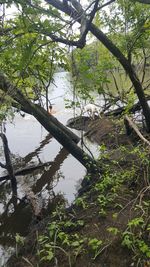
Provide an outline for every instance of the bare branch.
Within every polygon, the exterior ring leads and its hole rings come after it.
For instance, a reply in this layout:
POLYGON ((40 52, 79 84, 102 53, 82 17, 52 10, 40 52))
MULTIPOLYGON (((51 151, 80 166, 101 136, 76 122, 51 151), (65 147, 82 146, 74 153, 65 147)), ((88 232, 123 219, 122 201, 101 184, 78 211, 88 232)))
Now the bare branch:
POLYGON ((46 35, 47 36, 49 36, 52 40, 54 42, 59 42, 67 45, 74 46, 79 47, 77 48, 82 48, 83 46, 80 41, 80 39, 77 41, 76 41, 65 39, 61 37, 59 37, 53 34, 51 34, 47 32, 42 31, 42 33, 46 35))

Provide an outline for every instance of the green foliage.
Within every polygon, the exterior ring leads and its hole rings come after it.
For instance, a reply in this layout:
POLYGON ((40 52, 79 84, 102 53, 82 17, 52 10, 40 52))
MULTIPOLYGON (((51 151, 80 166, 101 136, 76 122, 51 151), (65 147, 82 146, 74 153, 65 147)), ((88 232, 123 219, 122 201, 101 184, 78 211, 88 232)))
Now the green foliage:
POLYGON ((93 239, 89 239, 88 244, 90 250, 93 255, 92 259, 93 257, 94 261, 101 252, 102 246, 102 242, 103 244, 102 240, 98 240, 97 238, 91 238, 93 239))
MULTIPOLYGON (((69 234, 66 232, 61 230, 66 227, 68 228, 69 227, 69 223, 64 223, 66 224, 65 226, 63 221, 54 226, 53 223, 49 225, 48 230, 49 236, 40 236, 38 239, 39 248, 38 253, 39 256, 41 261, 50 261, 55 258, 56 251, 59 250, 63 252, 68 258, 69 262, 70 261, 70 257, 69 252, 66 252, 72 248, 73 248, 73 255, 75 258, 79 255, 82 250, 83 253, 83 243, 85 242, 85 238, 83 238, 77 234, 69 234)), ((77 226, 78 222, 75 222, 77 223, 72 226, 77 226)), ((81 222, 78 224, 81 225, 81 222)))
MULTIPOLYGON (((69 70, 71 69, 73 74, 73 81, 77 97, 80 96, 84 101, 88 100, 95 101, 95 94, 108 94, 110 99, 119 94, 121 100, 126 99, 128 102, 127 110, 135 99, 133 92, 127 96, 125 92, 130 88, 131 84, 125 73, 119 68, 119 63, 103 45, 94 40, 81 50, 74 49, 71 56, 69 55, 70 67, 68 63, 67 52, 66 48, 53 41, 53 37, 76 40, 78 35, 74 32, 70 37, 68 30, 70 31, 68 20, 62 16, 61 12, 53 6, 38 0, 31 4, 25 3, 21 0, 15 1, 8 0, 2 2, 7 4, 10 8, 13 2, 17 8, 16 16, 5 21, 4 30, 12 29, 1 37, 0 44, 1 57, 0 62, 0 67, 8 76, 13 83, 17 84, 26 95, 31 98, 39 98, 42 93, 46 91, 46 86, 52 79, 54 71, 59 67, 69 70), (118 85, 116 87, 116 80, 118 85)), ((132 62, 136 67, 143 58, 143 53, 147 53, 149 46, 149 18, 150 12, 147 5, 134 4, 130 1, 119 0, 107 7, 108 11, 104 9, 96 13, 94 18, 94 22, 98 27, 107 29, 108 36, 117 46, 132 62)), ((67 106, 74 106, 76 101, 79 103, 78 99, 67 106)))
POLYGON ((149 166, 150 162, 149 164, 149 153, 148 149, 146 149, 141 145, 137 146, 131 151, 131 154, 136 154, 138 158, 139 157, 141 161, 142 166, 143 165, 149 166))
POLYGON ((100 209, 99 211, 99 215, 103 217, 105 217, 107 214, 107 208, 113 203, 117 196, 117 191, 123 181, 120 177, 119 173, 116 173, 112 174, 108 172, 110 171, 106 171, 106 172, 103 176, 101 181, 97 183, 96 184, 94 188, 97 192, 99 192, 97 199, 97 203, 100 209))
POLYGON ((133 106, 136 100, 136 96, 133 90, 132 90, 128 93, 127 98, 127 103, 126 108, 124 113, 127 113, 128 114, 130 110, 133 106))
POLYGON ((25 238, 21 236, 17 233, 16 234, 15 239, 17 244, 24 244, 24 240, 25 238))
POLYGON ((73 53, 73 60, 72 67, 74 80, 73 81, 75 85, 77 95, 81 97, 81 98, 85 100, 90 99, 92 102, 94 99, 94 93, 102 94, 104 91, 104 84, 109 83, 109 79, 107 75, 107 70, 109 70, 113 68, 113 62, 111 57, 107 50, 100 44, 97 42, 95 42, 90 45, 86 46, 82 51, 76 49, 73 53))
POLYGON ((86 201, 86 196, 82 196, 84 197, 78 197, 75 199, 75 203, 77 206, 82 208, 85 209, 89 206, 88 205, 86 201))
POLYGON ((52 222, 48 224, 47 230, 47 234, 39 236, 38 239, 38 255, 40 259, 40 261, 44 261, 49 262, 55 259, 58 251, 62 253, 67 257, 69 262, 69 266, 71 266, 70 250, 74 250, 73 251, 72 257, 75 259, 79 254, 84 252, 84 250, 83 246, 86 241, 86 238, 84 238, 80 235, 76 233, 69 233, 74 230, 84 226, 84 221, 82 220, 73 221, 66 218, 64 209, 61 207, 62 208, 58 208, 56 212, 54 212, 52 217, 53 221, 52 222))
POLYGON ((147 41, 147 36, 146 38, 147 33, 143 30, 143 26, 144 26, 150 13, 149 7, 146 5, 142 5, 138 3, 137 2, 133 4, 132 1, 126 0, 128 1, 120 0, 110 6, 111 16, 110 16, 108 12, 104 12, 101 16, 101 20, 103 20, 105 27, 107 24, 107 28, 110 34, 110 38, 114 39, 113 40, 126 56, 130 52, 132 53, 134 57, 138 56, 137 49, 141 47, 144 41, 148 42, 147 41), (117 30, 115 29, 119 29, 119 31, 117 30))
MULTIPOLYGON (((93 102, 95 98, 95 93, 108 95, 111 102, 113 102, 114 97, 119 96, 120 100, 127 104, 126 113, 133 105, 137 97, 132 89, 132 85, 130 80, 118 62, 102 44, 94 39, 92 43, 89 44, 81 50, 75 49, 71 58, 73 75, 74 77, 73 81, 77 96, 79 95, 83 100, 93 102)), ((117 0, 106 8, 108 9, 103 9, 96 13, 94 20, 95 25, 100 29, 104 28, 105 32, 107 28, 107 35, 126 57, 134 68, 143 84, 143 87, 149 87, 148 80, 148 71, 146 67, 147 62, 149 65, 149 45, 150 41, 149 34, 149 22, 150 10, 148 5, 142 5, 138 3, 134 3, 131 1, 117 0)))
POLYGON ((111 233, 112 233, 114 236, 119 235, 117 234, 121 232, 117 229, 119 228, 113 227, 109 227, 108 226, 107 231, 111 233))
MULTIPOLYGON (((130 82, 117 61, 105 47, 94 40, 93 42, 81 50, 74 49, 68 65, 67 51, 65 47, 53 41, 53 36, 64 38, 68 37, 69 24, 65 17, 56 9, 46 4, 43 8, 43 2, 38 0, 34 1, 32 7, 22 0, 14 1, 8 0, 0 2, 6 3, 10 7, 14 2, 18 9, 18 13, 15 17, 5 21, 3 32, 0 41, 0 68, 8 77, 29 99, 40 98, 43 93, 46 94, 47 86, 51 81, 55 70, 60 67, 64 69, 72 69, 73 79, 73 84, 76 91, 77 97, 81 97, 86 102, 87 100, 94 101, 97 94, 103 94, 108 96, 110 100, 117 95, 122 100, 126 99, 127 106, 125 112, 128 112, 135 102, 136 98, 130 82)), ((128 0, 119 0, 110 5, 110 10, 104 10, 97 12, 94 21, 98 27, 105 27, 108 36, 117 46, 126 57, 130 63, 135 64, 135 69, 142 80, 141 70, 136 69, 141 61, 148 59, 150 45, 149 24, 150 10, 147 6, 138 4, 128 0)), ((38 238, 38 253, 40 261, 55 261, 58 251, 67 257, 70 266, 71 259, 70 254, 75 258, 82 253, 91 253, 94 261, 102 250, 103 241, 96 238, 84 237, 80 234, 75 233, 75 230, 84 226, 84 221, 71 218, 66 216, 64 209, 58 208, 53 215, 50 223, 47 228, 47 232, 38 238)), ((101 147, 101 154, 99 160, 107 162, 104 167, 101 180, 97 181, 92 190, 96 193, 96 199, 94 204, 98 207, 98 211, 99 217, 106 216, 110 208, 114 207, 111 215, 115 221, 119 214, 118 209, 123 209, 122 205, 117 201, 119 190, 121 190, 125 183, 139 179, 141 181, 138 173, 141 167, 149 168, 149 155, 147 151, 138 146, 131 151, 123 147, 120 147, 125 154, 137 156, 131 168, 124 170, 119 163, 122 159, 112 161, 106 148, 103 144, 101 147), (119 168, 114 170, 116 166, 119 168)), ((128 223, 126 229, 122 231, 114 226, 107 227, 107 231, 116 237, 119 235, 122 237, 122 245, 131 250, 135 258, 142 259, 146 259, 150 257, 150 249, 148 241, 150 228, 148 221, 149 207, 149 201, 143 197, 147 189, 146 185, 140 196, 140 201, 133 206, 134 211, 137 215, 132 218, 128 223), (148 232, 146 237, 143 235, 148 232)), ((89 204, 87 200, 88 195, 76 198, 75 205, 83 210, 88 208, 89 204)), ((12 104, 10 100, 3 98, 4 102, 1 107, 0 116, 0 120, 5 119, 5 113, 12 104)), ((66 104, 71 107, 80 105, 80 101, 78 100, 66 104)), ((16 238, 16 246, 23 243, 22 239, 17 233, 16 238)), ((72 40, 77 40, 77 33, 71 36, 72 40)), ((143 78, 143 82, 144 86, 148 85, 143 78)), ((148 172, 146 182, 149 182, 148 172)))
MULTIPOLYGON (((41 5, 41 1, 34 1, 34 5, 40 7, 37 9, 24 4, 24 1, 15 2, 16 6, 18 9, 16 16, 9 19, 4 23, 4 29, 8 33, 1 35, 0 46, 1 57, 0 60, 0 68, 8 77, 10 81, 20 89, 29 99, 41 99, 41 96, 46 95, 48 85, 52 82, 52 78, 55 70, 60 67, 67 69, 67 64, 66 49, 53 42, 49 36, 56 31, 62 35, 64 35, 61 29, 62 26, 58 20, 59 12, 53 8, 45 9, 45 13, 41 5), (46 14, 43 16, 43 12, 46 14)), ((10 6, 13 1, 8 1, 8 6, 10 6)), ((6 100, 4 105, 7 105, 6 100)))
POLYGON ((127 229, 122 233, 123 240, 122 241, 122 245, 128 247, 126 248, 133 250, 136 258, 146 259, 150 258, 150 247, 148 243, 148 240, 144 240, 142 237, 142 233, 145 228, 146 224, 145 226, 144 218, 142 217, 137 217, 129 221, 127 229))

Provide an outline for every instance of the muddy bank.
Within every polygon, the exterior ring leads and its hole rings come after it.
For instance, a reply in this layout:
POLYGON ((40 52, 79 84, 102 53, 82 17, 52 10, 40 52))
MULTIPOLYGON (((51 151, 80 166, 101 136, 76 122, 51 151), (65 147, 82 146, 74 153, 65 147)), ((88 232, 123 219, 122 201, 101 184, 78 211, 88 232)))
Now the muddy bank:
MULTIPOLYGON (((67 126, 71 128, 79 130, 84 131, 84 136, 91 140, 91 141, 96 143, 100 146, 103 142, 104 143, 108 146, 112 147, 117 144, 118 145, 122 143, 124 144, 128 144, 130 143, 130 139, 126 136, 125 132, 125 128, 123 129, 121 128, 125 126, 121 125, 118 120, 111 119, 107 117, 103 116, 100 118, 95 116, 94 120, 88 117, 84 116, 81 117, 72 118, 67 122, 67 126), (122 133, 121 134, 121 129, 122 129, 122 133)), ((129 137, 132 138, 132 137, 133 136, 129 137)))
POLYGON ((85 135, 92 140, 102 146, 99 162, 102 167, 101 172, 95 175, 87 174, 84 180, 84 186, 71 207, 66 209, 65 206, 60 203, 52 214, 35 225, 21 247, 17 254, 10 259, 7 265, 9 267, 15 266, 22 267, 35 266, 46 267, 50 266, 71 267, 122 267, 137 266, 146 267, 150 266, 150 247, 149 218, 150 214, 149 205, 150 207, 149 166, 149 151, 135 138, 134 134, 129 137, 126 136, 124 126, 122 121, 116 121, 105 118, 98 118, 94 120, 86 119, 82 118, 82 122, 77 120, 76 125, 72 126, 84 131, 85 135))

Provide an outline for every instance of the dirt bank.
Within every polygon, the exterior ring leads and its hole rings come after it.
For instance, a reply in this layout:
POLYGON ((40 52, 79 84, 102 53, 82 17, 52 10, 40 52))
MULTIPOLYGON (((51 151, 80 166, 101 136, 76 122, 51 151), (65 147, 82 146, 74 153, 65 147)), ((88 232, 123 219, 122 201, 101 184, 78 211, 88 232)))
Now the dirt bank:
POLYGON ((94 176, 88 173, 84 179, 84 185, 74 203, 70 208, 66 209, 62 204, 58 206, 51 216, 44 219, 35 226, 30 233, 23 246, 18 252, 17 257, 13 256, 6 266, 10 267, 14 266, 23 267, 32 266, 49 267, 53 266, 66 267, 122 267, 137 266, 146 267, 150 266, 150 207, 149 154, 149 149, 141 144, 134 134, 129 137, 126 136, 124 126, 122 121, 109 119, 104 117, 93 120, 85 117, 83 118, 77 118, 76 121, 70 120, 69 126, 78 129, 83 130, 86 137, 101 146, 101 153, 99 159, 99 163, 101 167, 101 172, 94 176))

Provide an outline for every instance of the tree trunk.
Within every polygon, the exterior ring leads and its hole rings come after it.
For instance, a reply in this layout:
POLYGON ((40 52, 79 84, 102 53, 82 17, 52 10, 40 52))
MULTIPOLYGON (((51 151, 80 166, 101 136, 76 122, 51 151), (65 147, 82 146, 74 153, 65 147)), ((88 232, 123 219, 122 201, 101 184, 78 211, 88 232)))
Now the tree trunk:
POLYGON ((72 154, 82 165, 84 165, 87 170, 91 172, 96 172, 99 170, 97 166, 96 161, 94 160, 86 153, 79 147, 76 145, 75 141, 79 140, 80 139, 66 127, 59 122, 58 121, 58 120, 51 115, 49 115, 45 109, 35 104, 34 104, 25 97, 21 92, 21 91, 8 81, 8 80, 1 72, 0 75, 0 88, 7 93, 16 101, 20 104, 21 108, 22 108, 34 116, 47 131, 51 133, 52 136, 62 145, 66 148, 68 152, 72 154))
MULTIPOLYGON (((145 97, 143 89, 139 79, 133 69, 131 65, 127 59, 122 53, 119 49, 119 48, 115 46, 111 40, 99 29, 93 24, 92 23, 89 25, 89 29, 94 36, 112 53, 121 64, 128 75, 134 87, 140 103, 143 110, 143 114, 144 114, 147 127, 147 131, 150 132, 150 107, 149 107, 145 97)), ((75 0, 74 2, 72 1, 74 8, 73 7, 68 5, 67 8, 62 2, 58 0, 46 0, 44 1, 51 5, 57 9, 62 11, 63 12, 76 20, 81 24, 81 14, 84 14, 85 12, 82 8, 81 4, 77 1, 75 0), (75 4, 79 4, 77 8, 75 4)), ((80 39, 79 42, 80 44, 80 39)))
POLYGON ((47 113, 43 108, 35 106, 34 104, 30 104, 32 105, 32 113, 35 118, 39 121, 42 126, 54 136, 56 140, 66 148, 68 152, 72 154, 81 164, 85 166, 85 167, 88 171, 93 172, 97 171, 96 162, 95 160, 94 160, 79 147, 76 144, 67 134, 66 132, 65 132, 59 127, 51 121, 51 118, 54 116, 47 114, 47 113))
POLYGON ((121 64, 128 75, 134 87, 140 103, 143 110, 143 114, 144 114, 147 127, 147 131, 150 132, 150 107, 148 106, 142 85, 133 68, 131 65, 122 53, 107 37, 107 36, 94 25, 92 23, 90 30, 97 38, 97 39, 101 41, 105 46, 117 59, 121 64))

